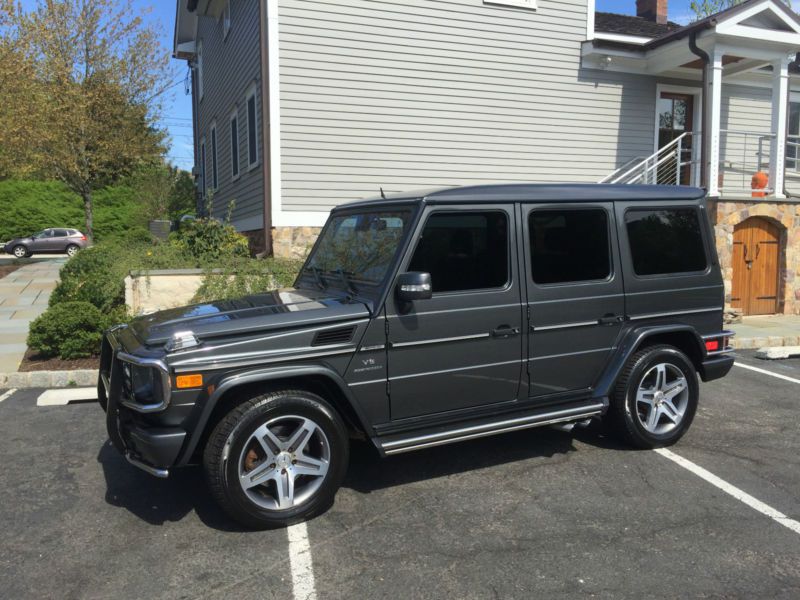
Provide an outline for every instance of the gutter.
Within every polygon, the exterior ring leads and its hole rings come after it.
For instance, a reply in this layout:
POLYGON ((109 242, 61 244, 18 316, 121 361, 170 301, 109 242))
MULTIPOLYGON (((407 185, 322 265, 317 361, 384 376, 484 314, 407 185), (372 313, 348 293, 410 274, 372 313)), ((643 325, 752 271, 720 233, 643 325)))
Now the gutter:
POLYGON ((702 100, 701 115, 702 119, 701 138, 701 154, 700 177, 701 183, 705 185, 707 190, 710 186, 710 182, 707 181, 707 175, 708 167, 707 163, 708 145, 708 108, 709 104, 708 93, 708 68, 710 61, 710 57, 707 52, 698 47, 696 42, 697 40, 698 30, 693 30, 690 35, 689 44, 690 51, 701 59, 703 63, 702 72, 702 100))

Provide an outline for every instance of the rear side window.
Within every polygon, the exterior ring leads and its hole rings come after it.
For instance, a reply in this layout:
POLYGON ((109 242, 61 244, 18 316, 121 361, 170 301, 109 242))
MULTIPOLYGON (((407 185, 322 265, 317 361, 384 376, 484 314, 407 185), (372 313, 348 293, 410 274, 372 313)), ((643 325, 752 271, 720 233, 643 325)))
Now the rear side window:
POLYGON ((422 237, 415 251, 408 270, 430 273, 434 293, 502 288, 509 282, 508 237, 508 220, 506 212, 494 211, 479 212, 437 213, 430 216, 423 231, 422 237))
POLYGON ((584 209, 560 210, 538 210, 530 213, 529 222, 532 274, 534 282, 538 284, 551 284, 603 280, 607 279, 611 272, 608 218, 605 209, 584 209))
POLYGON ((682 208, 680 209, 630 210, 626 214, 625 219, 634 270, 637 275, 652 275, 703 271, 707 265, 698 212, 695 208, 682 208))

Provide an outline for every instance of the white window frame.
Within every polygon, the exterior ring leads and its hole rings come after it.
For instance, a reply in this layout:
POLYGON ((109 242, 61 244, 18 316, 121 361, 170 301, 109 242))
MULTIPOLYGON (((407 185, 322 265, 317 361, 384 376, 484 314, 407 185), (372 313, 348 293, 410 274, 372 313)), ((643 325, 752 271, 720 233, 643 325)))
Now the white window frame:
POLYGON ((223 39, 226 39, 231 28, 231 1, 227 0, 222 14, 223 26, 223 39))
POLYGON ((231 113, 229 117, 229 130, 230 146, 231 168, 231 181, 235 181, 239 179, 241 174, 241 164, 240 147, 241 147, 239 131, 239 123, 238 106, 231 113), (233 131, 234 131, 233 126, 235 120, 236 143, 234 146, 233 131))
POLYGON ((538 0, 483 0, 483 4, 505 6, 517 8, 521 8, 536 11, 538 8, 538 0))
POLYGON ((247 128, 247 151, 248 171, 255 169, 259 164, 260 155, 258 145, 258 105, 257 88, 254 82, 247 91, 245 99, 245 108, 247 128), (250 144, 251 126, 254 130, 255 140, 255 158, 251 157, 250 152, 250 144), (254 100, 254 123, 250 122, 249 102, 252 97, 254 100))
POLYGON ((203 76, 203 43, 201 39, 197 43, 195 70, 197 78, 197 85, 198 99, 202 100, 204 95, 203 76))
POLYGON ((219 188, 219 164, 218 160, 219 148, 219 141, 216 121, 213 121, 210 127, 211 151, 211 189, 216 192, 219 188))

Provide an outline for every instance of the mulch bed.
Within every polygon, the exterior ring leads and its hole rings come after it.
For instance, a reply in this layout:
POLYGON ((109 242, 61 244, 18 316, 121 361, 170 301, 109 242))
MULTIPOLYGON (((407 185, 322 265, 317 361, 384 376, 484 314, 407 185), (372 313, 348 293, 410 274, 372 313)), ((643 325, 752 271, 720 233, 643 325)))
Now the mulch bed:
POLYGON ((44 359, 40 357, 28 348, 19 368, 19 372, 44 371, 60 371, 69 370, 98 369, 100 360, 99 357, 95 357, 67 360, 63 360, 59 358, 52 358, 44 359))
POLYGON ((8 275, 18 269, 24 265, 9 264, 11 265, 0 265, 0 279, 8 275))

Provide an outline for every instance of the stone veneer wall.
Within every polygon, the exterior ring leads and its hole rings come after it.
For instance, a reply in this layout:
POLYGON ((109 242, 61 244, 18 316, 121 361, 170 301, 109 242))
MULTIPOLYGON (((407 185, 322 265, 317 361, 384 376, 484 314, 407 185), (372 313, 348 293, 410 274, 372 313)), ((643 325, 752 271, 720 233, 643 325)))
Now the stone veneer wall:
POLYGON ((795 201, 773 202, 765 202, 759 200, 709 201, 709 210, 711 219, 714 224, 717 250, 725 284, 725 298, 726 308, 730 308, 730 303, 733 274, 732 258, 734 227, 750 217, 765 217, 781 228, 780 262, 779 267, 779 302, 778 311, 787 314, 800 314, 800 203, 795 201))
POLYGON ((306 257, 321 231, 321 227, 275 227, 272 231, 273 238, 272 242, 273 246, 273 253, 275 257, 282 258, 304 259, 306 257))

